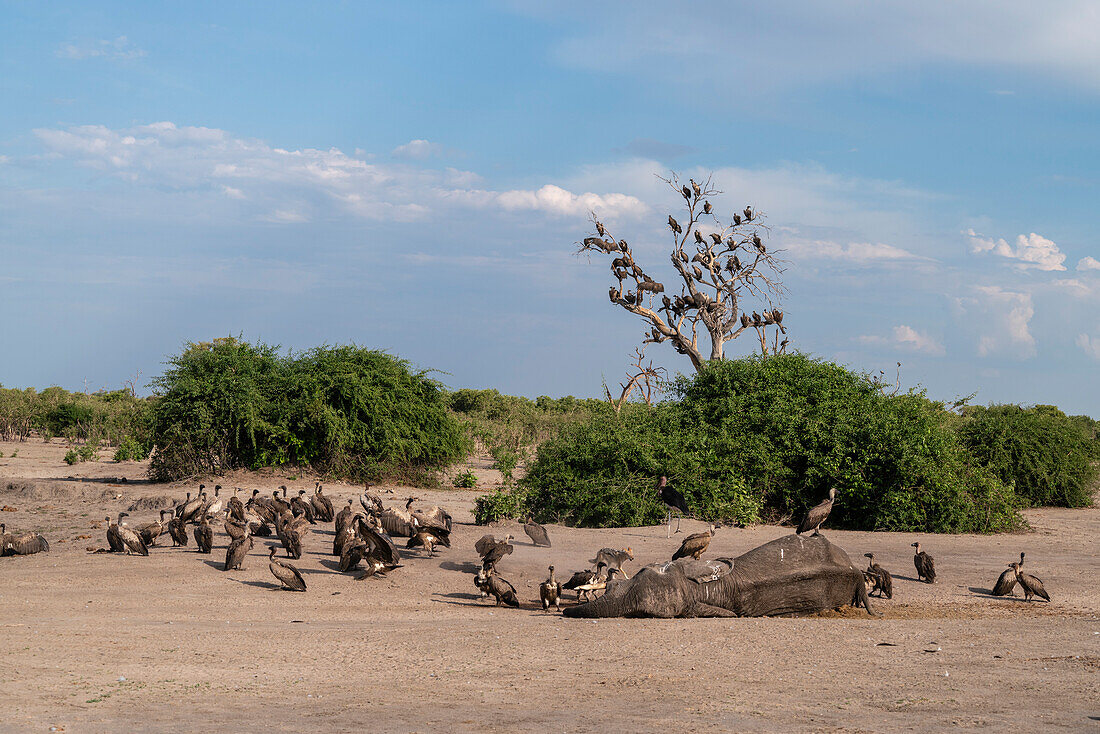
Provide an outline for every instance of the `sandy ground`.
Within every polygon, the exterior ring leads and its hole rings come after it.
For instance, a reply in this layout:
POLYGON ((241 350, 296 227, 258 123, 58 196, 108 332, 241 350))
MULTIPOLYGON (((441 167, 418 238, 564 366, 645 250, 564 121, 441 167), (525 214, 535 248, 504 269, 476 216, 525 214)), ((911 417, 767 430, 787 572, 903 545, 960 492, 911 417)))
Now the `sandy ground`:
MULTIPOLYGON (((218 526, 213 555, 158 546, 148 558, 89 554, 85 548, 106 545, 102 517, 126 508, 135 498, 165 494, 177 498, 198 485, 153 485, 143 482, 144 464, 106 461, 68 466, 62 462, 65 446, 36 442, 0 445, 0 516, 11 530, 39 529, 53 545, 50 554, 0 559, 0 731, 547 731, 940 731, 946 729, 1100 731, 1100 556, 1096 549, 1100 509, 1028 511, 1033 533, 1002 536, 922 536, 942 578, 935 586, 915 582, 909 534, 826 531, 826 535, 860 562, 868 550, 895 575, 895 597, 878 603, 882 619, 851 610, 808 618, 721 620, 572 620, 537 609, 537 587, 552 562, 561 576, 582 568, 601 546, 632 547, 637 559, 626 570, 670 557, 684 535, 667 540, 664 528, 581 530, 550 526, 553 549, 534 548, 518 526, 487 529, 471 524, 475 491, 416 491, 422 502, 446 506, 456 518, 453 547, 432 560, 411 552, 404 566, 387 577, 358 581, 334 570, 331 524, 313 529, 299 565, 310 587, 304 594, 279 591, 267 567, 267 542, 259 539, 241 572, 222 572, 226 537, 218 526), (516 533, 515 552, 499 565, 526 603, 517 611, 479 600, 471 579, 477 559, 472 545, 483 533, 516 533), (1054 599, 1052 604, 989 597, 985 591, 1021 550, 1054 599)), ((736 555, 791 531, 778 526, 720 530, 707 555, 736 555)), ((221 477, 222 486, 312 488, 312 479, 275 474, 221 477)), ((355 488, 332 483, 326 490, 337 499, 357 494, 355 488)), ((386 502, 398 504, 411 490, 393 486, 386 502)), ((155 519, 155 511, 133 512, 132 525, 155 519)), ((702 524, 686 520, 684 532, 698 531, 702 524)), ((483 461, 474 469, 490 480, 483 461)))

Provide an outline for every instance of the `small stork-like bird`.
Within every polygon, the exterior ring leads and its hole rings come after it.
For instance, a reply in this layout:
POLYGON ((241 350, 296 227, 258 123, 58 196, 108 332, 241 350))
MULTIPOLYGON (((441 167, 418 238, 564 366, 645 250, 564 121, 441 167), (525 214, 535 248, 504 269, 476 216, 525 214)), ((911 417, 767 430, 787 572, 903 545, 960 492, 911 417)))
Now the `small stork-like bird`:
POLYGON ((684 515, 691 514, 684 495, 674 488, 668 485, 668 481, 666 476, 660 476, 657 487, 660 494, 660 498, 666 509, 668 514, 666 519, 668 527, 667 538, 671 538, 671 522, 673 510, 678 513, 677 532, 680 533, 680 521, 684 515))

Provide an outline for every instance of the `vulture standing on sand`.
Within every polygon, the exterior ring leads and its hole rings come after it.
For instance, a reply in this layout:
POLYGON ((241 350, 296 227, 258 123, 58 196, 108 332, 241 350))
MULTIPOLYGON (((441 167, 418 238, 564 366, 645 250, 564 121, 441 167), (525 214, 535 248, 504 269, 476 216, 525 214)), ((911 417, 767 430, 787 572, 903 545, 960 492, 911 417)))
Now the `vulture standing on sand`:
POLYGON ((936 574, 933 557, 921 550, 920 542, 916 542, 911 545, 915 548, 914 565, 918 574, 918 580, 922 580, 927 583, 934 583, 936 579, 936 574))
POLYGON ((0 556, 27 555, 49 551, 49 544, 43 536, 33 532, 7 534, 5 523, 0 523, 0 556))
POLYGON ((247 554, 253 547, 253 538, 251 534, 247 534, 243 537, 232 541, 227 548, 226 559, 223 571, 236 570, 243 570, 243 562, 247 554))
POLYGON ((535 546, 544 547, 551 547, 551 543, 546 528, 539 524, 528 518, 524 526, 525 533, 529 536, 535 546))
POLYGON ((828 517, 833 507, 836 492, 835 488, 830 487, 828 494, 828 498, 809 510, 799 525, 796 531, 797 535, 813 530, 813 536, 820 535, 819 529, 828 517))
POLYGON ((333 504, 329 498, 323 494, 323 488, 321 483, 317 482, 315 488, 315 493, 310 499, 310 504, 312 505, 316 519, 325 522, 331 522, 334 518, 334 508, 333 504))
POLYGON ((125 545, 121 537, 120 528, 121 518, 126 514, 120 512, 116 521, 112 521, 109 516, 104 519, 107 525, 106 534, 110 552, 122 553, 126 551, 125 545))
POLYGON ((411 537, 414 530, 412 522, 413 518, 410 508, 416 497, 409 497, 406 502, 404 510, 388 507, 378 514, 379 519, 386 533, 391 536, 411 537))
POLYGON ((873 580, 872 589, 868 592, 878 591, 880 598, 884 596, 888 598, 892 599, 892 575, 880 565, 875 562, 873 553, 866 553, 865 556, 869 559, 869 563, 867 573, 871 575, 873 580))
POLYGON ((683 494, 669 485, 666 476, 661 476, 657 486, 661 500, 667 511, 667 516, 668 532, 666 537, 671 537, 671 522, 673 510, 678 513, 677 532, 680 533, 680 521, 684 515, 689 515, 690 513, 686 500, 683 494))
POLYGON ((410 548, 421 547, 426 548, 429 556, 434 556, 435 545, 441 545, 446 548, 450 548, 450 531, 444 526, 433 524, 421 524, 419 517, 413 516, 413 533, 405 547, 410 548))
POLYGON ((361 519, 357 523, 357 536, 361 541, 361 545, 366 545, 367 549, 363 557, 365 563, 367 567, 364 573, 356 577, 358 581, 377 574, 383 574, 400 566, 401 556, 393 542, 385 533, 377 531, 361 519))
POLYGON ((209 516, 216 517, 220 514, 223 508, 223 502, 219 495, 221 487, 220 485, 216 485, 214 491, 214 496, 205 506, 202 514, 209 516))
POLYGON ((708 531, 692 534, 687 537, 672 557, 673 561, 682 558, 691 557, 697 561, 707 549, 715 532, 715 526, 710 525, 708 531))
POLYGON ((213 530, 209 523, 208 515, 205 513, 200 513, 199 522, 194 529, 193 533, 197 546, 198 552, 205 554, 211 553, 213 542, 213 530))
MULTIPOLYGON (((995 596, 1005 596, 1011 593, 1014 595, 1014 590, 1017 582, 1016 573, 1016 569, 1010 565, 1000 576, 993 589, 991 594, 995 596)), ((1025 556, 1025 553, 1021 551, 1019 564, 1022 568, 1025 556)))
POLYGON ((134 554, 148 556, 149 552, 146 546, 142 541, 139 535, 120 518, 129 516, 127 512, 123 512, 119 514, 119 521, 114 527, 128 554, 134 554))
POLYGON ((302 592, 306 591, 306 584, 304 578, 298 569, 292 565, 274 557, 277 549, 276 545, 270 545, 269 568, 271 572, 281 583, 284 588, 293 591, 298 591, 302 592))
POLYGON ((185 546, 189 543, 184 520, 179 515, 170 519, 167 525, 168 531, 173 541, 173 547, 181 546, 185 546))
POLYGON ((185 509, 191 502, 191 492, 187 492, 186 497, 184 502, 177 505, 174 509, 174 513, 176 517, 181 517, 185 509))
POLYGON ((445 528, 449 533, 452 529, 452 517, 447 511, 437 505, 426 509, 411 510, 412 516, 417 519, 420 525, 425 526, 431 525, 445 528))
POLYGON ((315 524, 315 514, 312 505, 305 496, 305 490, 299 490, 297 496, 293 497, 290 501, 292 512, 295 516, 301 516, 305 517, 309 524, 315 524))
POLYGON ((230 536, 231 541, 243 538, 249 533, 249 527, 247 522, 240 522, 229 517, 224 520, 224 529, 226 534, 230 536))
POLYGON ((164 519, 166 515, 172 516, 172 511, 167 509, 162 509, 159 514, 159 521, 149 523, 138 529, 138 533, 144 543, 149 547, 155 546, 160 535, 167 532, 169 520, 164 519))
POLYGON ((514 607, 519 607, 519 603, 514 586, 504 579, 496 575, 493 568, 481 569, 475 577, 475 585, 486 595, 491 595, 495 597, 497 606, 504 604, 514 607))
POLYGON ((549 565, 549 578, 539 586, 540 598, 544 611, 548 610, 551 604, 560 610, 560 599, 562 588, 561 584, 555 580, 554 565, 549 565))
POLYGON ((1012 564, 1017 580, 1023 589, 1026 602, 1031 600, 1033 596, 1038 596, 1050 603, 1050 596, 1046 591, 1041 580, 1032 575, 1022 572, 1020 563, 1012 564))
POLYGON ((239 488, 235 487, 232 495, 227 502, 227 515, 238 522, 245 522, 245 508, 244 504, 238 497, 239 488))
MULTIPOLYGON (((178 517, 185 523, 193 520, 195 515, 205 507, 206 501, 205 485, 200 485, 200 490, 199 495, 195 498, 187 501, 179 512, 178 517)), ((190 492, 187 496, 190 497, 190 492)))

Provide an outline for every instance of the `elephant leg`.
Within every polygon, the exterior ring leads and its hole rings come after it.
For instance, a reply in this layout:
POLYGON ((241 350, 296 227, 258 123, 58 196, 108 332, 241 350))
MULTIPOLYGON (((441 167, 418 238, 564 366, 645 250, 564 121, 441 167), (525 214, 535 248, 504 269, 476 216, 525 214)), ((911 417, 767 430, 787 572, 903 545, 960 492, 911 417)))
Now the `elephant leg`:
POLYGON ((735 618, 739 616, 735 613, 727 609, 720 607, 699 602, 695 602, 684 611, 680 616, 683 617, 713 618, 717 617, 726 618, 735 618))

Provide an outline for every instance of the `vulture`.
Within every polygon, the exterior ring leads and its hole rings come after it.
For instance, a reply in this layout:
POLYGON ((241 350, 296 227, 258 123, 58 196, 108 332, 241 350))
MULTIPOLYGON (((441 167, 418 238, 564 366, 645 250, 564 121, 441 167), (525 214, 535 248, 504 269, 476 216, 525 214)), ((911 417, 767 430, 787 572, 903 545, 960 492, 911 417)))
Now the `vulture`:
POLYGON ((554 565, 549 565, 549 578, 539 586, 540 598, 544 611, 548 610, 551 604, 560 610, 560 599, 562 588, 561 584, 555 580, 554 565))
POLYGON ((749 319, 747 314, 741 313, 740 321, 742 328, 747 328, 749 325, 749 319))
POLYGON ((499 606, 503 603, 513 607, 519 607, 519 603, 514 586, 502 578, 495 575, 493 568, 482 568, 475 577, 475 584, 486 596, 491 595, 497 599, 496 605, 499 606))
POLYGON ((690 179, 690 183, 695 196, 697 197, 701 196, 701 187, 692 179, 690 179))
POLYGON ((690 200, 691 196, 691 191, 686 184, 681 189, 683 195, 686 200, 690 200))
POLYGON ((704 213, 709 215, 712 211, 712 207, 710 202, 705 200, 703 209, 704 213))
POLYGON ((366 572, 356 578, 360 580, 379 573, 384 573, 397 568, 400 564, 401 557, 399 551, 388 536, 374 529, 360 519, 357 524, 357 536, 366 547, 363 558, 368 566, 366 572))
POLYGON ((244 522, 240 522, 228 516, 224 522, 224 529, 226 534, 230 536, 231 541, 243 538, 250 533, 248 523, 244 522))
POLYGON ((705 244, 705 241, 700 231, 695 229, 694 234, 695 240, 697 244, 705 244))
POLYGON ((253 539, 251 534, 247 534, 243 537, 232 541, 227 548, 224 571, 235 570, 243 570, 243 562, 247 554, 253 547, 253 539))
POLYGON ((188 544, 188 538, 184 521, 181 517, 174 517, 167 523, 167 528, 173 542, 173 547, 181 546, 184 547, 188 544))
POLYGON ((693 266, 693 273, 696 280, 703 280, 703 273, 700 267, 696 265, 697 266, 693 266))
POLYGON ((672 487, 667 485, 667 477, 661 475, 657 487, 659 491, 660 498, 668 513, 666 519, 668 527, 667 537, 671 538, 671 522, 673 510, 678 513, 677 532, 680 532, 680 521, 684 515, 691 514, 684 495, 672 487))
POLYGON ((581 598, 582 592, 588 599, 589 591, 585 587, 594 582, 601 577, 605 577, 606 562, 600 561, 595 571, 587 570, 575 572, 569 580, 561 588, 564 590, 571 590, 576 591, 578 602, 581 598))
POLYGON ((753 213, 750 207, 746 207, 743 212, 745 222, 751 221, 753 217, 753 213))
MULTIPOLYGON (((990 593, 995 596, 1005 596, 1011 593, 1014 595, 1014 590, 1017 582, 1016 573, 1016 569, 1010 565, 1000 576, 993 589, 990 593)), ((1019 564, 1022 567, 1024 561, 1025 553, 1021 552, 1019 564)))
POLYGON ((350 547, 355 544, 356 534, 356 520, 362 517, 362 513, 354 513, 347 516, 342 523, 338 522, 338 526, 333 539, 333 547, 332 554, 336 556, 343 556, 344 552, 350 547))
POLYGON ((137 532, 147 547, 155 546, 158 538, 168 530, 169 521, 165 519, 166 515, 172 516, 172 510, 164 509, 159 512, 159 521, 149 523, 139 528, 137 532))
POLYGON ((669 214, 668 221, 669 225, 672 230, 677 235, 681 234, 682 229, 678 222, 669 214))
POLYGON ((710 236, 715 246, 719 246, 722 242, 722 238, 720 234, 716 233, 711 233, 710 236))
POLYGON ((104 519, 107 525, 106 534, 110 552, 125 552, 125 546, 121 538, 119 530, 121 519, 126 513, 119 513, 117 520, 113 522, 109 516, 104 519))
POLYGON ((355 539, 351 542, 344 544, 338 565, 339 572, 347 572, 356 568, 368 550, 367 544, 361 540, 355 539))
POLYGON ((127 554, 136 554, 146 556, 150 555, 148 549, 137 533, 126 524, 121 518, 128 516, 128 513, 124 512, 119 514, 119 521, 114 527, 125 548, 127 554))
POLYGON ((49 551, 49 545, 46 539, 40 534, 32 532, 7 534, 5 523, 0 523, 0 556, 27 555, 49 551))
POLYGON ((352 522, 352 518, 355 513, 353 509, 353 499, 349 498, 346 505, 334 516, 335 529, 338 533, 344 527, 352 522))
POLYGON ((759 235, 753 234, 752 241, 754 245, 761 254, 765 253, 765 247, 759 235))
POLYGON ((551 547, 551 542, 545 527, 528 518, 524 526, 525 533, 529 536, 535 546, 544 547, 551 547))
POLYGON ((191 492, 187 492, 186 497, 184 502, 177 505, 174 509, 174 513, 176 517, 181 517, 183 513, 185 508, 191 503, 191 492))
POLYGON ((936 578, 936 574, 933 557, 921 550, 920 542, 916 542, 911 545, 915 548, 914 563, 918 576, 918 580, 922 580, 928 583, 934 583, 936 578))
POLYGON ((204 512, 200 516, 199 522, 194 529, 193 534, 200 553, 207 554, 211 553, 213 542, 213 530, 209 523, 208 517, 204 512))
POLYGON ((450 548, 450 531, 441 525, 435 524, 422 524, 418 518, 413 516, 413 533, 406 544, 406 548, 424 547, 427 551, 429 556, 433 556, 436 544, 450 548))
POLYGON ((278 495, 278 490, 272 491, 272 497, 270 501, 272 507, 276 515, 291 511, 291 504, 286 500, 287 490, 286 485, 280 485, 279 489, 283 490, 283 496, 281 499, 278 495))
POLYGON ((742 217, 738 214, 734 214, 733 219, 735 226, 739 226, 742 222, 742 217))
POLYGON ((288 510, 276 517, 276 534, 286 550, 289 558, 300 559, 302 553, 301 546, 302 538, 309 522, 303 517, 294 517, 288 510))
POLYGON ((1017 580, 1023 589, 1026 602, 1031 600, 1033 596, 1038 596, 1050 603, 1050 596, 1046 591, 1040 579, 1032 575, 1022 572, 1020 563, 1012 564, 1017 580))
POLYGON ((202 514, 215 517, 223 510, 223 501, 219 498, 220 489, 221 489, 220 485, 216 485, 214 491, 214 497, 205 506, 202 514))
POLYGON ((305 497, 305 490, 299 490, 297 496, 291 499, 290 503, 292 512, 296 516, 305 517, 309 524, 315 524, 315 517, 313 508, 311 504, 305 497))
POLYGON ((315 518, 323 522, 331 522, 334 518, 334 506, 330 499, 324 495, 322 485, 318 482, 315 487, 315 494, 309 499, 314 512, 315 518))
POLYGON ((634 560, 634 555, 631 547, 620 550, 609 548, 604 548, 600 550, 592 561, 598 564, 602 562, 610 569, 621 573, 626 578, 630 578, 622 568, 624 562, 634 560))
POLYGON ((884 597, 892 599, 892 575, 880 565, 875 562, 873 553, 866 553, 865 556, 869 559, 869 563, 867 573, 871 575, 873 581, 871 590, 868 592, 879 591, 879 598, 884 597))
MULTIPOLYGON (((191 499, 184 504, 182 509, 177 516, 185 523, 192 521, 195 517, 206 505, 206 500, 205 485, 200 485, 198 497, 191 499)), ((191 493, 188 493, 189 498, 191 493)))
POLYGON ((828 498, 809 510, 799 525, 796 531, 797 535, 813 530, 813 536, 820 535, 819 529, 828 517, 833 507, 836 492, 835 488, 830 487, 828 494, 828 498))
MULTIPOLYGON (((513 553, 513 546, 508 542, 514 538, 510 534, 502 541, 497 541, 482 554, 483 568, 486 569, 495 568, 497 563, 506 555, 513 553)), ((486 539, 484 537, 479 544, 486 539)))
POLYGON ((707 549, 715 532, 715 528, 712 524, 707 531, 693 534, 685 538, 679 549, 672 555, 672 560, 690 557, 697 561, 707 549))
POLYGON ((281 583, 284 588, 293 591, 298 591, 302 592, 306 591, 306 584, 302 575, 298 569, 292 565, 279 559, 275 559, 276 545, 270 545, 269 568, 271 572, 281 583))
POLYGON ((608 584, 613 578, 615 573, 622 573, 621 570, 613 568, 606 568, 601 563, 596 572, 585 582, 574 587, 578 594, 578 600, 583 592, 587 598, 594 597, 596 592, 605 590, 608 584))
POLYGON ((434 525, 442 527, 448 531, 452 530, 452 517, 447 511, 437 505, 426 509, 411 510, 411 514, 416 518, 421 525, 434 525))
POLYGON ((601 222, 595 221, 595 226, 598 233, 601 237, 605 236, 605 229, 601 222))
POLYGON ((234 488, 232 495, 227 502, 227 509, 228 515, 238 522, 244 522, 245 507, 237 495, 239 488, 234 488))
POLYGON ((416 498, 409 497, 406 502, 404 510, 391 507, 385 508, 378 516, 386 533, 391 536, 410 537, 413 533, 413 517, 409 509, 416 498))
POLYGON ((251 508, 265 523, 274 523, 276 512, 271 499, 259 496, 259 490, 253 490, 252 496, 245 507, 251 508))

